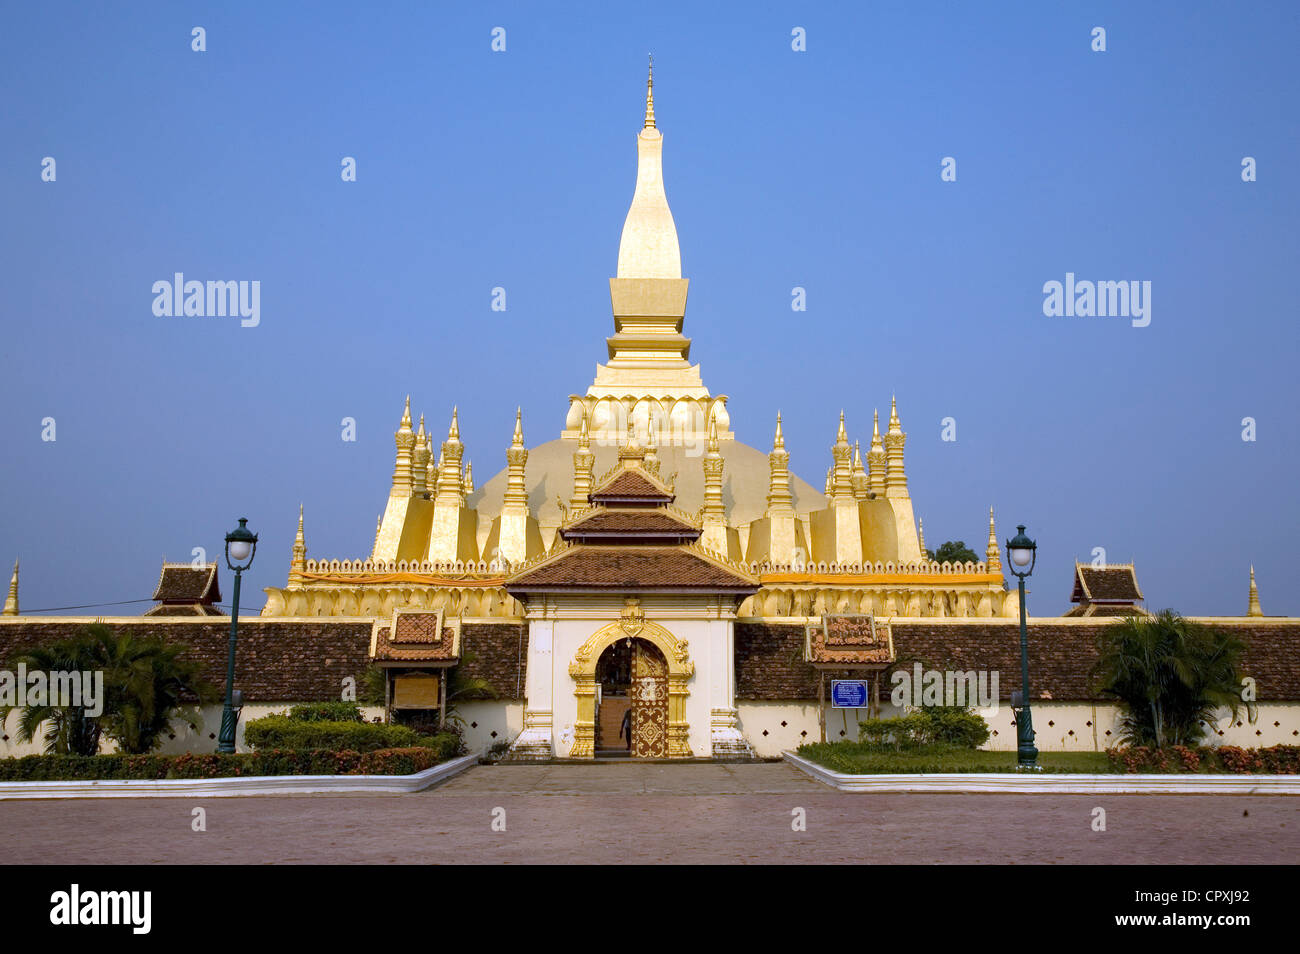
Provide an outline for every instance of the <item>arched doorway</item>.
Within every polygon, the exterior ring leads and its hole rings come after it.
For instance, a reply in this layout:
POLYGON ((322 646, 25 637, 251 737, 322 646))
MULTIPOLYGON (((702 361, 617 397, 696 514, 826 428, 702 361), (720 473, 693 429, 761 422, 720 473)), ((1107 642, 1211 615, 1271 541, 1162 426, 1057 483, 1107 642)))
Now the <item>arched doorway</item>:
POLYGON ((668 664, 661 651, 648 640, 629 636, 615 641, 603 651, 596 663, 595 757, 667 758, 669 753, 668 738, 668 664))
MULTIPOLYGON (((666 667, 667 697, 667 758, 691 757, 692 752, 689 740, 690 727, 686 717, 686 702, 690 692, 688 682, 695 673, 695 665, 690 659, 687 641, 676 637, 664 627, 641 616, 637 599, 629 599, 622 618, 599 629, 578 649, 569 665, 569 674, 572 679, 577 711, 573 728, 575 736, 567 757, 577 759, 593 759, 595 752, 597 681, 597 666, 606 649, 631 637, 637 641, 648 642, 657 650, 666 667)), ((629 672, 629 693, 633 680, 629 672)))

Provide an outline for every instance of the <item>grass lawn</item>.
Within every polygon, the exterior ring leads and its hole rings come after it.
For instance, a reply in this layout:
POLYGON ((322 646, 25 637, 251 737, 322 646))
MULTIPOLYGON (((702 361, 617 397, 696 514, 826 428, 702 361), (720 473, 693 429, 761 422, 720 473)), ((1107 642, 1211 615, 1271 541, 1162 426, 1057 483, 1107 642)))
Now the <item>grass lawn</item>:
MULTIPOLYGON (((811 743, 798 748, 797 754, 834 771, 849 774, 992 772, 1015 772, 1017 752, 976 750, 936 746, 931 746, 905 751, 887 750, 858 742, 811 743)), ((1111 774, 1117 773, 1104 752, 1040 752, 1037 762, 1044 772, 1111 774)))

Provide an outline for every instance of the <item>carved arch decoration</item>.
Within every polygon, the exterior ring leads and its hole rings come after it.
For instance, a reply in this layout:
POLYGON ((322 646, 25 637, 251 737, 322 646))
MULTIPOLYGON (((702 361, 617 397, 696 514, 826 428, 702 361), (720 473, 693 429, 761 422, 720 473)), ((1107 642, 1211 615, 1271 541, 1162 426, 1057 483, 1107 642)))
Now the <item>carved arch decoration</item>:
POLYGON ((569 666, 569 674, 574 679, 577 713, 574 729, 574 742, 569 754, 569 758, 594 758, 596 673, 598 661, 605 650, 619 640, 631 636, 649 641, 662 653, 668 668, 668 754, 670 758, 692 756, 689 741, 689 725, 685 715, 686 700, 689 695, 688 680, 694 675, 695 667, 689 657, 688 642, 673 635, 669 630, 651 620, 637 620, 639 627, 630 633, 627 618, 603 626, 579 648, 569 666))

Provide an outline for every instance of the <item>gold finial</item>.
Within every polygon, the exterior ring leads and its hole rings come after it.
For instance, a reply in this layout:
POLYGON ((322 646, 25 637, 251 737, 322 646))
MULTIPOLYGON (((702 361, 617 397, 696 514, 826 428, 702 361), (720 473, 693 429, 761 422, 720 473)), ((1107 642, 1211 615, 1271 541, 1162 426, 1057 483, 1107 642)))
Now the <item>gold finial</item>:
POLYGON ((302 580, 300 575, 305 569, 305 562, 306 552, 303 524, 303 506, 300 502, 298 522, 292 552, 289 578, 290 584, 302 580))
POLYGON ((709 422, 707 451, 711 453, 717 453, 719 450, 719 442, 716 417, 716 414, 711 414, 709 422))
POLYGON ((409 394, 406 396, 404 410, 400 424, 400 427, 409 431, 411 425, 410 406, 410 399, 409 394))
POLYGON ((929 560, 928 552, 925 544, 923 523, 923 519, 918 519, 918 541, 921 554, 923 560, 929 560))
POLYGON ((853 467, 855 471, 862 471, 863 469, 862 459, 860 451, 860 440, 854 440, 854 448, 853 467))
POLYGON ((890 432, 902 427, 897 413, 896 400, 896 396, 891 395, 891 408, 889 426, 890 432))
POLYGON ((774 440, 774 450, 784 449, 784 443, 782 427, 782 416, 778 410, 775 435, 774 440))
POLYGON ((651 53, 649 56, 649 66, 647 83, 646 106, 644 128, 656 128, 654 112, 653 93, 653 58, 651 53))
POLYGON ((517 407, 517 413, 514 433, 512 441, 512 446, 517 447, 523 447, 522 418, 522 412, 521 407, 517 407))
POLYGON ((584 413, 579 434, 579 448, 585 450, 589 448, 590 444, 590 440, 588 420, 588 416, 584 413))
POLYGON ((449 441, 459 441, 458 412, 458 406, 454 406, 451 422, 449 429, 448 436, 449 441))
POLYGON ((989 535, 986 550, 986 565, 989 572, 1001 572, 1000 551, 996 536, 993 507, 991 506, 989 512, 989 535))
POLYGON ((877 408, 873 413, 873 444, 877 443, 880 435, 879 428, 879 414, 877 408))
POLYGON ((839 424, 837 433, 836 444, 847 444, 847 437, 845 427, 845 412, 841 410, 839 418, 839 424))
POLYGON ((466 462, 464 480, 464 493, 469 494, 474 492, 474 485, 472 473, 472 462, 466 462))
POLYGON ((418 428, 416 435, 418 439, 418 443, 422 446, 426 433, 425 429, 424 414, 420 415, 418 428))
MULTIPOLYGON (((1253 565, 1250 566, 1250 574, 1248 616, 1257 617, 1263 617, 1262 609, 1259 600, 1253 565)), ((15 580, 17 570, 15 568, 15 580)))
POLYGON ((19 582, 19 560, 16 559, 14 565, 8 592, 1 615, 10 616, 19 616, 18 588, 19 582))

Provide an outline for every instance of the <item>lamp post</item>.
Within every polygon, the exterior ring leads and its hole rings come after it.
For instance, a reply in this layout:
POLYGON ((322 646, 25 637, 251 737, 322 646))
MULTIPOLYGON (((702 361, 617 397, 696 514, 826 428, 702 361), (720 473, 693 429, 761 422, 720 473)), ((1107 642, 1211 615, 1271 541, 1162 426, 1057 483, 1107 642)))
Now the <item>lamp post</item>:
POLYGON ((1011 703, 1016 716, 1019 770, 1037 770, 1038 749, 1033 745, 1035 736, 1032 724, 1027 649, 1027 624, 1025 579, 1032 573, 1036 560, 1036 543, 1025 535, 1025 525, 1018 525, 1018 534, 1006 542, 1011 572, 1018 578, 1020 615, 1021 706, 1016 708, 1014 695, 1011 703))
POLYGON ((258 537, 247 529, 247 518, 239 518, 239 526, 225 536, 225 552, 227 565, 234 573, 233 601, 228 651, 226 687, 218 745, 218 753, 234 753, 235 747, 237 716, 233 703, 237 631, 241 577, 242 571, 248 569, 254 557, 258 537))

